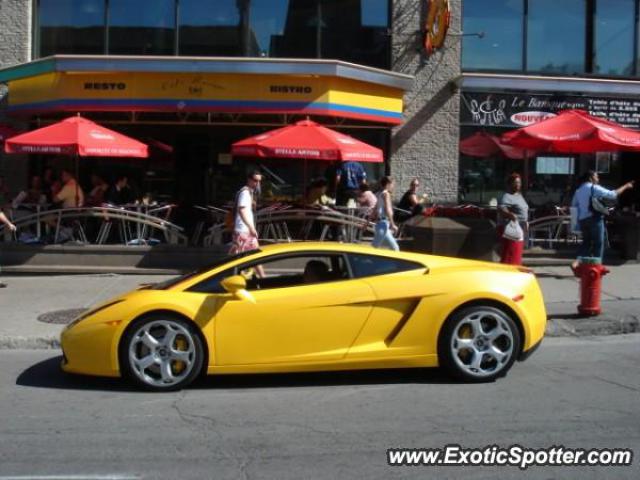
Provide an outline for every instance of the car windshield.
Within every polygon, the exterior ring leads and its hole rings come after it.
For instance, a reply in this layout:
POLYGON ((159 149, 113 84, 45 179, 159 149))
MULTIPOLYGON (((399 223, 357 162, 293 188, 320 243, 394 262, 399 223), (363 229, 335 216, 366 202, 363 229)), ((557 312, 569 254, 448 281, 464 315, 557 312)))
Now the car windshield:
POLYGON ((206 266, 182 275, 148 286, 149 289, 156 290, 166 290, 184 281, 216 268, 240 258, 252 255, 260 252, 260 249, 255 249, 228 256, 223 257, 216 261, 206 266))

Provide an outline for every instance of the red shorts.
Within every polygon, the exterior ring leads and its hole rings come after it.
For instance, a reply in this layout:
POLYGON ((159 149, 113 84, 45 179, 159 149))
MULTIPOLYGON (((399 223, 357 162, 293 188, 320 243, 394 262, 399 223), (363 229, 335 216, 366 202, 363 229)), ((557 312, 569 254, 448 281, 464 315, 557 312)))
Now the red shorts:
POLYGON ((257 237, 253 236, 248 233, 240 233, 234 232, 232 238, 232 243, 228 254, 235 254, 258 249, 259 245, 257 237))
POLYGON ((515 241, 504 238, 502 238, 502 242, 501 263, 516 265, 522 265, 522 257, 524 245, 524 241, 515 241))
POLYGON ((522 265, 522 258, 524 246, 524 241, 515 241, 502 237, 502 233, 504 230, 504 226, 500 226, 498 229, 498 233, 500 237, 501 245, 501 263, 516 265, 522 265))

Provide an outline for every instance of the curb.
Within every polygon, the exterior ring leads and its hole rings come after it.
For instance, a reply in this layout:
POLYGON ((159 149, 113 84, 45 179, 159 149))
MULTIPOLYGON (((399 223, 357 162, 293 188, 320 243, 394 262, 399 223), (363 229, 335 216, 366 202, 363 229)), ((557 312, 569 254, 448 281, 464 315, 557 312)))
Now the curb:
POLYGON ((640 332, 640 318, 635 315, 627 315, 621 318, 602 317, 600 316, 592 317, 570 318, 549 318, 548 321, 545 335, 549 337, 574 337, 597 336, 605 336, 627 334, 640 332))
MULTIPOLYGON (((599 317, 565 318, 548 318, 545 337, 581 337, 608 336, 635 333, 640 333, 640 316, 630 315, 621 318, 599 317)), ((0 350, 56 350, 60 349, 59 336, 12 336, 2 335, 0 339, 0 350)))

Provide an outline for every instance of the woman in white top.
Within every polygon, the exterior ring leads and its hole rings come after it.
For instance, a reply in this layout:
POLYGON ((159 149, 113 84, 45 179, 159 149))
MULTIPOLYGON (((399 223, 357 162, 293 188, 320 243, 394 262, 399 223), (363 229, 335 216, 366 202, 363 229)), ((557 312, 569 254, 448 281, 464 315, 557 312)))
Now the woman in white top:
POLYGON ((377 220, 374 237, 372 245, 378 249, 384 245, 393 250, 398 251, 399 247, 393 235, 398 229, 393 220, 393 209, 391 196, 394 185, 393 181, 390 177, 386 176, 381 179, 380 184, 382 190, 378 193, 376 206, 377 220))

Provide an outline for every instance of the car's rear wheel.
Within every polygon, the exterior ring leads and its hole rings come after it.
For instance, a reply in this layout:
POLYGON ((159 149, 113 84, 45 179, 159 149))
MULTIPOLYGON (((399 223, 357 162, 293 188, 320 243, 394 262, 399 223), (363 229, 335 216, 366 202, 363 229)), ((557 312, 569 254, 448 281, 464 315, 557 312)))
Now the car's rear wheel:
POLYGON ((169 314, 154 314, 135 321, 128 329, 122 339, 120 346, 120 363, 123 375, 144 389, 159 391, 169 391, 181 389, 193 381, 199 374, 202 369, 204 358, 204 349, 201 338, 191 324, 177 316, 169 314))
POLYGON ((474 305, 462 309, 454 313, 445 323, 439 339, 438 352, 441 365, 453 375, 461 379, 472 382, 488 382, 506 374, 513 364, 519 353, 521 340, 519 331, 513 319, 504 310, 486 305, 474 305))

